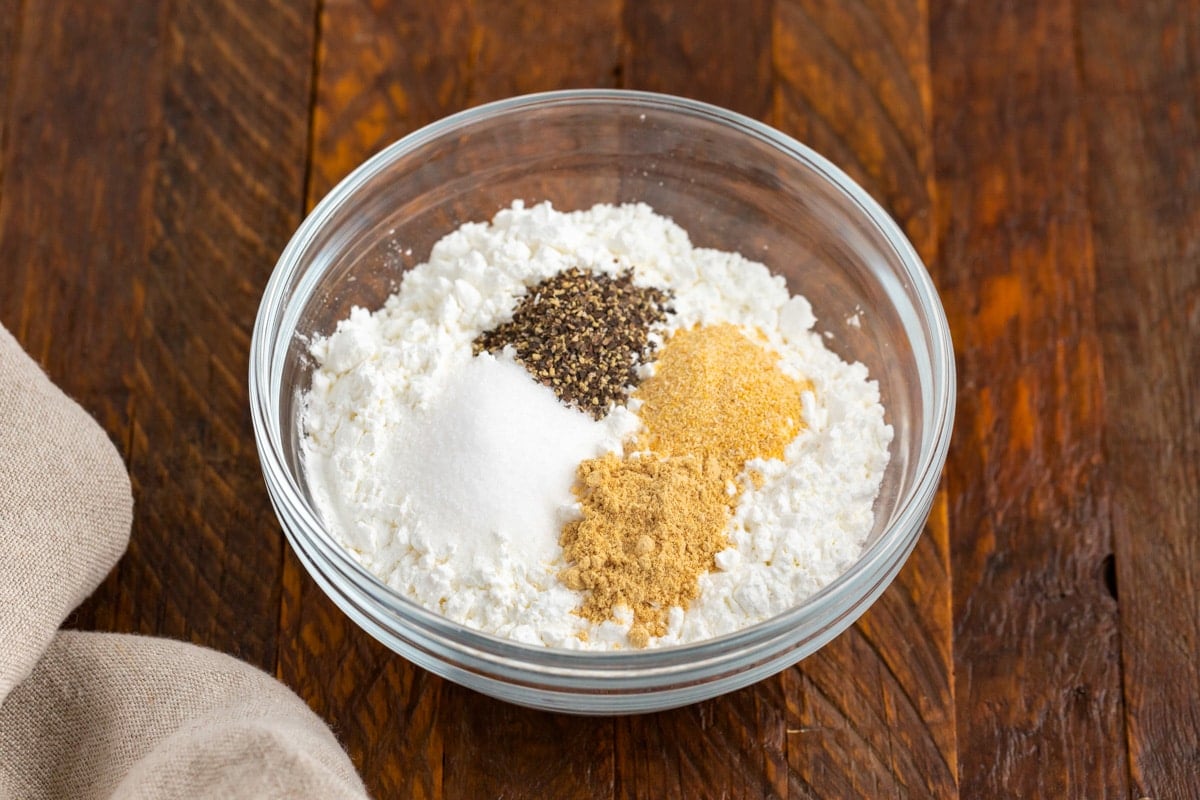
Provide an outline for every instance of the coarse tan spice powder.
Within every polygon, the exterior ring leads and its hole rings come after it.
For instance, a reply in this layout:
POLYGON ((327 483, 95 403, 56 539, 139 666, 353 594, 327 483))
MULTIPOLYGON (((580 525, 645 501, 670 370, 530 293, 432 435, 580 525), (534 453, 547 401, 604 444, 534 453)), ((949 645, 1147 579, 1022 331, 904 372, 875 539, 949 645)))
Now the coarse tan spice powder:
POLYGON ((673 605, 685 608, 698 592, 698 576, 713 569, 716 554, 730 545, 725 531, 742 489, 735 482, 749 459, 778 459, 801 427, 801 393, 812 386, 785 375, 776 365, 777 357, 747 337, 737 326, 724 324, 676 331, 660 351, 653 376, 643 382, 634 395, 643 402, 639 412, 646 429, 636 442, 640 451, 623 460, 609 455, 580 464, 576 487, 583 513, 581 519, 565 524, 560 541, 568 566, 559 577, 570 588, 586 593, 579 613, 595 623, 611 619, 620 605, 633 611, 629 642, 639 648, 666 632, 668 611, 673 605))
POLYGON ((586 594, 579 613, 597 623, 612 618, 615 606, 627 606, 634 613, 628 641, 635 647, 644 647, 650 638, 666 634, 666 610, 673 605, 682 605, 698 594, 697 576, 711 569, 716 553, 728 546, 724 532, 731 514, 717 460, 705 462, 693 455, 660 458, 653 453, 622 459, 611 454, 581 463, 578 474, 585 516, 565 526, 560 540, 570 566, 559 576, 567 587, 586 594))

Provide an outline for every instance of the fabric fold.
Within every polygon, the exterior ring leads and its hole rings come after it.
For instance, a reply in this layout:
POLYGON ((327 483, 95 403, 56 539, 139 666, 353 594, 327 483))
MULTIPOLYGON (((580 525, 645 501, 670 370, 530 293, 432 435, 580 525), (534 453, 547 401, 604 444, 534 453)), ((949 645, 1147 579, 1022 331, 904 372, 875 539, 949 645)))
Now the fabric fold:
POLYGON ((60 631, 28 679, 15 689, 0 709, 0 797, 51 798, 363 798, 366 794, 354 769, 329 729, 298 697, 268 674, 226 655, 187 643, 134 635, 60 631))
POLYGON ((187 643, 134 635, 56 630, 69 613, 103 580, 127 547, 132 515, 131 487, 121 458, 102 428, 50 381, 0 325, 0 800, 56 798, 364 798, 366 793, 350 761, 328 728, 299 698, 270 675, 226 655, 187 643))
POLYGON ((0 702, 27 676, 65 618, 101 582, 127 547, 132 516, 131 488, 122 459, 104 431, 86 412, 54 385, 7 331, 0 325, 0 702))

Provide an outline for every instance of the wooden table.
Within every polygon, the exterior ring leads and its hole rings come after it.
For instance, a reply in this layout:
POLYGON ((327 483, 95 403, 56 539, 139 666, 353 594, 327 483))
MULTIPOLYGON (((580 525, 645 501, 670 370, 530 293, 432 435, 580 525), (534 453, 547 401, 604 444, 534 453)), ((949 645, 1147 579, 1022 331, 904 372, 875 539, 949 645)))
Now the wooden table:
POLYGON ((1200 143, 1200 3, 1196 0, 892 0, 563 0, 545 4, 496 0, 100 0, 91 3, 0 0, 0 320, 119 443, 132 475, 138 509, 129 554, 69 625, 178 637, 232 653, 279 676, 333 726, 378 797, 1154 797, 1200 797, 1200 143), (263 488, 247 410, 247 350, 260 293, 285 242, 311 205, 360 160, 421 125, 469 105, 524 92, 588 85, 672 92, 724 105, 782 128, 836 161, 894 213, 930 266, 951 320, 959 368, 957 425, 941 493, 927 530, 899 579, 853 629, 796 667, 734 695, 671 712, 632 718, 577 719, 522 710, 472 693, 406 664, 353 627, 313 585, 285 544, 263 488))

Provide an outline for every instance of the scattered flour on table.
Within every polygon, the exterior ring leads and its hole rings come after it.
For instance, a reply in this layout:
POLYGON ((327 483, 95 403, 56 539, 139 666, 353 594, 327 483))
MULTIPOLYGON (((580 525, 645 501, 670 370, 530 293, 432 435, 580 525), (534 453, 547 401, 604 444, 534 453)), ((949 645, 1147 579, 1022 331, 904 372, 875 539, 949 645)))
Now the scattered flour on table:
POLYGON ((551 390, 535 382, 508 354, 472 356, 472 342, 480 333, 508 320, 526 287, 573 266, 614 275, 632 268, 636 284, 671 290, 673 313, 657 336, 681 328, 725 322, 762 330, 786 374, 811 380, 815 391, 803 395, 804 428, 786 450, 786 461, 753 462, 766 480, 743 493, 729 530, 732 547, 717 555, 717 570, 700 578, 700 594, 687 611, 672 608, 668 633, 650 646, 699 641, 760 622, 797 604, 841 573, 857 558, 874 522, 872 508, 886 464, 891 436, 876 387, 861 364, 847 364, 824 347, 807 300, 789 296, 782 278, 737 254, 692 247, 686 232, 642 203, 563 213, 543 204, 528 209, 518 202, 488 223, 467 223, 435 244, 428 261, 405 274, 400 289, 374 314, 359 308, 310 349, 317 363, 302 411, 304 457, 310 489, 330 530, 364 566, 405 596, 464 625, 518 641, 568 648, 626 648, 629 618, 595 625, 572 613, 582 598, 555 578, 563 563, 558 537, 562 524, 580 513, 570 490, 578 462, 608 452, 621 453, 621 441, 640 428, 635 406, 615 409, 599 421, 561 405, 551 390))

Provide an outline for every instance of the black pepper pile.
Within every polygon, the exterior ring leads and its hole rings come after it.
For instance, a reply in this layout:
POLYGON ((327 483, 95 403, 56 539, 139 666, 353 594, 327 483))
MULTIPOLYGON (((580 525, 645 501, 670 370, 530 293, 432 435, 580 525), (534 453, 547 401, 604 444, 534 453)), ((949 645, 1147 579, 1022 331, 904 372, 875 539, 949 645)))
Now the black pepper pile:
POLYGON ((650 353, 650 327, 665 320, 670 294, 656 288, 634 286, 630 270, 614 276, 570 268, 531 286, 516 308, 511 321, 481 334, 473 344, 474 353, 498 352, 511 344, 518 360, 540 382, 552 389, 561 401, 600 420, 614 404, 624 404, 631 388, 637 384, 636 368, 650 353))

